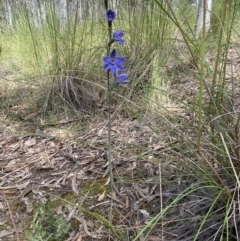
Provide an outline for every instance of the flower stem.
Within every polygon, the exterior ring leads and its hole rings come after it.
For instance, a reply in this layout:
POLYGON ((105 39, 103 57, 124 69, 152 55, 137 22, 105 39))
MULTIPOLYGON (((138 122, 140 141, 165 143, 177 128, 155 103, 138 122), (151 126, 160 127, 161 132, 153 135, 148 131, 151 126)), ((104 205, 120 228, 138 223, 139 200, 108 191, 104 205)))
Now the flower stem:
MULTIPOLYGON (((111 196, 113 195, 114 189, 114 184, 112 166, 112 153, 111 134, 111 120, 112 122, 111 115, 111 95, 110 76, 110 70, 108 70, 107 73, 107 91, 108 109, 108 156, 109 174, 111 190, 111 196)), ((112 22, 110 21, 108 21, 108 28, 109 42, 107 45, 107 55, 111 54, 110 53, 110 48, 112 43, 112 22)), ((112 225, 112 217, 113 203, 113 199, 111 199, 111 202, 109 214, 109 223, 111 227, 112 225)), ((106 10, 108 10, 108 0, 104 0, 106 10)))
POLYGON ((108 0, 104 0, 105 8, 106 12, 108 9, 108 0))
MULTIPOLYGON (((109 174, 111 189, 111 195, 112 195, 114 190, 113 188, 114 182, 113 178, 112 163, 112 152, 111 135, 111 126, 112 122, 111 115, 111 96, 110 79, 110 71, 107 71, 107 79, 108 83, 107 86, 108 92, 107 90, 108 100, 108 158, 109 174)), ((112 203, 113 205, 112 201, 114 200, 111 200, 111 203, 109 216, 109 222, 111 226, 112 224, 112 203)))

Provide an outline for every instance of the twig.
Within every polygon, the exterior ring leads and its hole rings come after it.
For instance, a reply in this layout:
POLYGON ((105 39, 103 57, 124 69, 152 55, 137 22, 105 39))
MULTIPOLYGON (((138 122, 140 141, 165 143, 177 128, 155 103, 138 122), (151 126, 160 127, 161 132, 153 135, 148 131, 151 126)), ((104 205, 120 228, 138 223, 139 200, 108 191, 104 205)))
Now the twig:
POLYGON ((239 135, 238 131, 240 120, 240 116, 239 114, 235 127, 234 125, 235 133, 235 138, 236 146, 235 153, 236 151, 237 162, 239 170, 240 170, 240 152, 239 135))
POLYGON ((11 209, 9 204, 6 198, 5 193, 1 191, 1 192, 3 195, 4 199, 6 203, 10 214, 10 218, 12 222, 16 235, 17 241, 21 241, 20 236, 14 221, 11 209))
POLYGON ((223 188, 227 188, 225 189, 230 193, 229 189, 228 188, 224 183, 222 179, 219 175, 215 169, 205 156, 204 156, 202 152, 200 152, 200 154, 205 161, 214 173, 216 176, 219 182, 222 186, 223 188))

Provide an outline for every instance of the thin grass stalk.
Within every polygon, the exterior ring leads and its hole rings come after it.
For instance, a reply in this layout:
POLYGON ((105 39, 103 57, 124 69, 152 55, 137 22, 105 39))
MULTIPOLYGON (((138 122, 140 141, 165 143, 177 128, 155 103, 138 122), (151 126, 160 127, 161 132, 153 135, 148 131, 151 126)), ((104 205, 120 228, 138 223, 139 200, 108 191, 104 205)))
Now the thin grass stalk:
MULTIPOLYGON (((231 1, 226 0, 224 6, 224 11, 222 15, 221 26, 218 41, 219 39, 217 53, 214 70, 214 74, 212 82, 211 91, 212 96, 215 96, 215 92, 216 92, 215 88, 219 71, 218 72, 219 65, 221 58, 221 53, 223 37, 224 32, 228 33, 227 34, 227 39, 225 45, 225 57, 223 69, 223 80, 221 88, 221 89, 222 91, 224 87, 225 85, 225 78, 227 59, 228 49, 230 41, 231 32, 233 21, 233 16, 232 18, 231 25, 229 24, 230 15, 231 17, 232 1, 230 0, 231 1), (226 28, 227 25, 227 30, 226 28)), ((223 100, 223 90, 222 92, 221 90, 221 95, 220 99, 223 100)), ((219 113, 219 109, 217 108, 218 109, 214 108, 217 110, 217 116, 219 113)), ((214 103, 210 102, 210 105, 214 103)), ((217 100, 216 97, 215 100, 217 100)))
POLYGON ((205 55, 205 49, 206 25, 206 17, 207 5, 206 0, 204 0, 203 18, 202 38, 201 41, 201 51, 200 56, 201 60, 200 69, 200 82, 199 97, 198 106, 199 104, 198 114, 198 118, 197 143, 197 150, 200 154, 201 139, 202 127, 202 115, 203 97, 203 91, 204 73, 205 55))
MULTIPOLYGON (((228 207, 226 211, 226 213, 223 225, 222 231, 221 240, 223 240, 223 238, 227 238, 227 240, 226 241, 230 240, 229 239, 229 214, 231 210, 232 202, 229 206, 229 201, 230 201, 229 199, 226 205, 226 207, 228 207), (226 237, 223 237, 224 233, 225 230, 226 232, 226 237)), ((233 200, 232 200, 233 202, 235 201, 233 200)))
MULTIPOLYGON (((198 61, 191 47, 191 45, 198 51, 200 50, 190 37, 186 34, 184 30, 181 26, 175 14, 173 9, 172 9, 171 5, 168 0, 165 0, 170 12, 170 14, 159 2, 159 0, 154 0, 157 4, 163 11, 168 17, 177 27, 181 33, 183 37, 185 43, 192 59, 194 65, 198 71, 199 72, 200 72, 200 68, 198 64, 198 61)), ((215 104, 214 99, 208 86, 204 78, 202 80, 212 102, 215 104)), ((216 105, 215 108, 217 109, 216 105)), ((206 16, 206 13, 205 14, 206 16)))
MULTIPOLYGON (((187 188, 180 194, 167 206, 160 212, 150 221, 148 223, 138 234, 132 241, 136 241, 142 236, 145 231, 147 231, 146 238, 150 234, 152 230, 156 225, 159 221, 173 205, 182 200, 183 198, 188 196, 193 193, 199 189, 204 188, 210 188, 208 189, 215 188, 215 189, 217 188, 215 185, 209 185, 205 186, 198 183, 187 188)), ((221 192, 222 194, 222 190, 221 188, 221 192)))
MULTIPOLYGON (((72 20, 71 22, 70 17, 68 17, 67 23, 69 34, 71 34, 71 38, 70 41, 71 41, 70 45, 70 49, 69 62, 66 64, 70 65, 68 67, 69 71, 73 66, 71 66, 73 63, 73 59, 70 58, 74 58, 75 46, 76 36, 78 20, 78 13, 79 1, 77 1, 76 9, 74 18, 73 22, 74 20, 73 27, 73 31, 71 31, 70 23, 72 23, 72 20)), ((69 14, 67 15, 69 16, 69 14)))
POLYGON ((200 233, 203 227, 203 226, 205 223, 207 219, 215 205, 215 204, 219 198, 222 194, 224 190, 223 188, 218 194, 217 196, 208 210, 205 216, 204 217, 203 221, 202 221, 200 226, 195 236, 193 241, 196 241, 197 240, 200 233))
POLYGON ((53 5, 53 3, 49 2, 48 5, 48 12, 47 23, 50 31, 51 39, 51 47, 53 48, 52 50, 54 54, 54 74, 58 74, 60 69, 60 64, 59 47, 59 42, 58 38, 59 34, 58 33, 60 29, 59 28, 59 23, 57 19, 55 8, 53 5))
MULTIPOLYGON (((163 210, 163 199, 162 192, 163 194, 162 181, 162 166, 160 161, 159 163, 159 180, 160 186, 159 184, 160 200, 160 212, 164 211, 163 210)), ((161 221, 161 237, 163 241, 164 239, 164 223, 165 222, 161 221)))
MULTIPOLYGON (((215 63, 214 72, 211 88, 211 93, 213 97, 215 96, 215 92, 216 80, 218 75, 218 71, 219 65, 221 58, 221 52, 223 31, 223 27, 221 27, 221 28, 218 40, 219 40, 218 43, 217 53, 215 63)), ((210 112, 212 108, 213 109, 211 106, 214 104, 216 105, 215 102, 215 97, 214 99, 210 101, 210 112)), ((219 114, 218 109, 219 108, 215 108, 215 109, 217 113, 216 112, 217 116, 219 114)), ((224 18, 223 21, 225 21, 224 18)))
MULTIPOLYGON (((132 37, 133 29, 132 23, 131 19, 132 21, 131 16, 132 16, 131 12, 131 8, 129 6, 128 8, 128 12, 129 26, 130 41, 130 45, 133 46, 134 46, 134 34, 132 37)), ((135 53, 135 48, 134 51, 135 53)))
POLYGON ((155 1, 158 5, 163 11, 177 27, 180 31, 183 37, 185 43, 189 51, 191 56, 194 63, 194 66, 199 70, 198 62, 192 49, 190 46, 191 43, 195 48, 197 48, 196 45, 184 31, 179 22, 178 19, 175 14, 173 9, 172 9, 171 5, 168 0, 166 0, 166 3, 170 12, 170 13, 157 1, 159 0, 155 0, 155 1))
POLYGON ((231 157, 227 148, 227 146, 222 133, 221 132, 219 133, 225 149, 227 155, 233 171, 235 178, 239 188, 240 188, 240 182, 237 172, 236 174, 236 170, 233 164, 231 157))
MULTIPOLYGON (((232 213, 236 229, 237 229, 236 221, 235 216, 236 212, 235 207, 236 206, 235 199, 237 190, 239 190, 239 187, 236 183, 236 185, 233 195, 232 193, 231 203, 229 204, 230 199, 228 199, 228 201, 226 205, 227 208, 228 206, 227 212, 225 216, 225 217, 223 226, 224 228, 225 222, 227 227, 222 229, 223 231, 226 230, 227 234, 227 239, 229 235, 228 234, 229 230, 228 226, 229 222, 228 223, 229 218, 229 214, 231 210, 233 210, 232 213)), ((238 237, 238 232, 236 232, 237 240, 239 240, 238 237)))
POLYGON ((41 66, 40 68, 40 63, 39 59, 38 54, 36 43, 36 41, 34 37, 34 32, 33 28, 34 28, 31 23, 32 22, 29 16, 28 10, 29 11, 27 8, 27 4, 25 2, 24 4, 24 11, 27 22, 27 23, 31 37, 32 42, 34 50, 34 56, 36 60, 38 68, 37 70, 39 75, 40 75, 41 71, 40 72, 41 66))
MULTIPOLYGON (((240 187, 236 185, 233 195, 234 196, 232 197, 237 197, 237 203, 236 205, 236 200, 233 199, 235 198, 232 198, 232 204, 231 204, 233 207, 233 217, 235 229, 238 230, 238 226, 239 226, 237 222, 236 217, 237 215, 239 218, 240 214, 240 210, 238 207, 238 211, 237 213, 236 206, 237 205, 238 205, 239 208, 240 198, 239 200, 239 195, 240 187)), ((239 237, 240 233, 236 232, 237 240, 239 240, 239 237)))
POLYGON ((217 172, 213 166, 204 155, 201 151, 200 154, 201 156, 207 164, 211 169, 216 176, 218 180, 222 187, 226 189, 228 192, 229 193, 231 192, 227 189, 229 188, 224 184, 224 182, 217 172))
POLYGON ((238 129, 239 131, 240 116, 240 114, 237 119, 237 121, 234 127, 235 135, 235 140, 236 146, 235 151, 237 159, 238 167, 240 171, 240 148, 239 137, 239 133, 238 129))
MULTIPOLYGON (((226 82, 226 80, 225 75, 226 77, 227 60, 229 48, 230 43, 231 31, 232 28, 231 28, 234 16, 233 18, 232 16, 232 21, 230 21, 232 10, 232 0, 227 0, 225 1, 224 12, 224 16, 225 22, 223 23, 224 27, 226 24, 226 35, 225 52, 224 64, 223 71, 223 79, 221 89, 222 90, 224 89, 226 82)), ((223 91, 221 91, 221 94, 220 101, 223 101, 223 91)))

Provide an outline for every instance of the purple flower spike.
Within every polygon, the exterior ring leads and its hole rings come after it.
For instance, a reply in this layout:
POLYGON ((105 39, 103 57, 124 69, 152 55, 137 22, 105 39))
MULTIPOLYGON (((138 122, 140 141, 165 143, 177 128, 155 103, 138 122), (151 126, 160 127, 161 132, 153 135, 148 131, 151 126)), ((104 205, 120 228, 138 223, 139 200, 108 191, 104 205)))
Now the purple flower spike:
POLYGON ((125 40, 122 39, 124 35, 124 32, 121 30, 117 30, 113 33, 113 37, 114 41, 118 42, 121 46, 122 45, 125 43, 125 40))
POLYGON ((117 75, 116 82, 120 84, 128 84, 129 82, 128 78, 128 74, 125 73, 117 75))
POLYGON ((114 74, 118 73, 116 72, 119 71, 124 71, 124 69, 123 65, 126 60, 124 57, 118 56, 117 57, 117 53, 116 49, 113 49, 110 54, 109 56, 105 56, 103 59, 104 63, 104 69, 105 71, 109 70, 114 74))
POLYGON ((116 12, 113 10, 110 9, 106 11, 106 17, 108 22, 112 22, 116 17, 116 12))

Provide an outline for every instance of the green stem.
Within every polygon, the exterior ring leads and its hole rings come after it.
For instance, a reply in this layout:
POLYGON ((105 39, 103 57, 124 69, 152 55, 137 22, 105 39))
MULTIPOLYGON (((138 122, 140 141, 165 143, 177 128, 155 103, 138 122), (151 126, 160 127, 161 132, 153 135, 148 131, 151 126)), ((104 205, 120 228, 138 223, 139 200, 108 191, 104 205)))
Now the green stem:
MULTIPOLYGON (((108 22, 108 30, 109 38, 109 42, 111 42, 112 38, 112 22, 108 22)), ((110 51, 110 45, 107 46, 108 50, 107 54, 109 55, 110 51)))
MULTIPOLYGON (((114 182, 113 178, 112 163, 111 148, 112 150, 111 137, 111 120, 112 122, 111 115, 111 97, 110 80, 110 72, 108 69, 107 74, 107 84, 108 94, 107 92, 108 100, 108 155, 109 173, 110 180, 111 190, 112 195, 114 190, 113 188, 114 182)), ((109 222, 111 226, 112 224, 112 201, 111 203, 109 217, 109 222)))
MULTIPOLYGON (((111 95, 110 76, 110 70, 108 70, 107 73, 107 90, 108 108, 108 158, 109 170, 109 174, 111 189, 111 194, 113 194, 114 190, 114 184, 112 166, 112 159, 111 152, 112 148, 111 137, 111 120, 112 122, 111 115, 111 95)), ((111 54, 110 53, 110 48, 112 43, 112 22, 108 21, 108 29, 109 41, 107 45, 107 55, 111 54)), ((112 215, 113 205, 113 201, 111 198, 111 202, 109 216, 109 221, 111 227, 112 225, 112 215)), ((106 0, 105 1, 106 12, 108 9, 108 1, 106 0)))
POLYGON ((105 8, 106 12, 108 9, 108 0, 104 0, 105 8))

